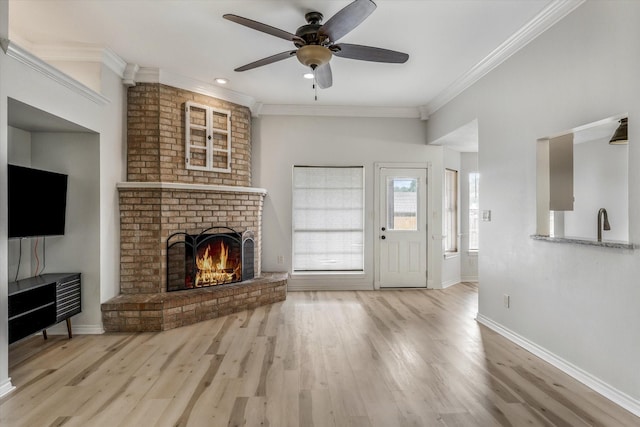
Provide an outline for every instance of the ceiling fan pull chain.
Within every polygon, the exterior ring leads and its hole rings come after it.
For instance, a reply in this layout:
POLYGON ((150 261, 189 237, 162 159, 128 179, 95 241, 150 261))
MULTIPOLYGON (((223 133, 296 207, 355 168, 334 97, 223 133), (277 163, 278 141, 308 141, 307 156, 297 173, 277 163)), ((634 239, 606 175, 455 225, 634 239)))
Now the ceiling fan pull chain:
POLYGON ((314 96, 314 100, 316 101, 318 100, 317 93, 317 88, 316 73, 316 69, 314 68, 312 68, 313 76, 313 82, 314 96))

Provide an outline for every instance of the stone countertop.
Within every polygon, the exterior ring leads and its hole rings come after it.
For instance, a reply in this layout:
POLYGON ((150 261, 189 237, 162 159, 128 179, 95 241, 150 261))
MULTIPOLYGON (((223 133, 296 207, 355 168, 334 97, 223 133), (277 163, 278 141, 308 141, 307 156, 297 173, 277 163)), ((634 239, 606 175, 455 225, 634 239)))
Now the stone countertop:
POLYGON ((546 241, 554 243, 576 244, 581 245, 594 246, 599 247, 621 249, 628 249, 632 250, 637 247, 633 243, 614 241, 601 241, 571 237, 554 237, 539 235, 531 235, 531 239, 546 241))

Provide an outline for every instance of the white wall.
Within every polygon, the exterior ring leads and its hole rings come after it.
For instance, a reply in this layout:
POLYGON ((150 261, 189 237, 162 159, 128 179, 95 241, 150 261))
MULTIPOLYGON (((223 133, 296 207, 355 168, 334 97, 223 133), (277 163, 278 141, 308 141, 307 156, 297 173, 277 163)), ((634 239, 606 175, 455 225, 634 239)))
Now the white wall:
MULTIPOLYGON (((461 272, 461 281, 478 281, 478 252, 469 252, 469 218, 468 214, 469 206, 469 174, 474 173, 478 171, 477 161, 478 155, 472 152, 463 152, 461 155, 460 194, 461 199, 460 204, 461 218, 460 225, 461 235, 460 244, 461 252, 460 256, 461 272)), ((480 186, 480 194, 482 194, 482 190, 480 186)))
MULTIPOLYGON (((618 114, 628 113, 630 124, 640 119, 640 78, 640 50, 633 48, 640 39, 640 2, 612 1, 604 2, 588 1, 430 117, 428 124, 428 140, 432 141, 477 117, 479 125, 479 169, 481 176, 481 209, 492 210, 492 221, 480 223, 481 250, 479 254, 480 291, 479 298, 479 319, 522 343, 611 398, 640 414, 640 340, 638 333, 640 290, 640 250, 622 250, 536 241, 529 237, 536 231, 536 142, 538 138, 618 114), (511 296, 511 308, 503 307, 503 293, 511 296)), ((629 129, 629 212, 636 213, 640 209, 640 126, 631 125, 629 129)), ((640 244, 640 216, 633 214, 629 220, 630 241, 640 244)))
POLYGON ((32 134, 32 166, 38 168, 64 173, 68 175, 67 203, 65 230, 64 236, 46 238, 46 269, 43 273, 64 272, 80 272, 82 281, 82 302, 83 312, 72 319, 77 331, 79 326, 101 329, 100 296, 100 257, 99 248, 100 235, 99 172, 99 143, 97 135, 86 133, 47 133, 37 132, 32 134))
POLYGON ((611 231, 602 231, 603 240, 629 241, 628 229, 629 215, 628 204, 628 145, 610 145, 607 140, 598 140, 575 144, 573 149, 574 167, 574 210, 564 212, 564 233, 566 237, 577 237, 593 239, 597 239, 597 213, 600 208, 606 208, 611 227, 611 231))
POLYGON ((99 162, 100 177, 99 181, 100 227, 100 272, 99 276, 100 302, 104 302, 118 295, 120 291, 120 224, 119 195, 115 184, 126 180, 126 143, 127 139, 126 118, 126 104, 127 100, 126 89, 123 85, 121 77, 103 64, 101 72, 102 94, 108 97, 110 101, 102 110, 98 118, 101 122, 99 137, 99 162))
MULTIPOLYGON (((264 204, 262 242, 262 265, 264 271, 291 271, 291 217, 292 165, 363 165, 365 169, 365 274, 360 277, 347 276, 333 277, 292 277, 289 281, 290 288, 304 288, 373 289, 374 271, 374 256, 373 243, 378 234, 374 232, 374 162, 431 162, 434 171, 442 170, 442 147, 425 146, 425 123, 417 119, 264 116, 253 121, 252 173, 254 186, 265 188, 269 191, 264 204), (284 256, 284 264, 277 264, 277 256, 284 256)), ((431 233, 441 235, 441 192, 442 180, 438 173, 433 172, 433 182, 428 184, 431 193, 429 210, 434 224, 431 233)), ((428 275, 432 286, 439 287, 441 281, 440 262, 434 264, 428 275)), ((440 241, 432 254, 435 259, 441 259, 442 255, 440 241)))
POLYGON ((102 63, 98 62, 59 61, 46 61, 57 69, 73 77, 78 81, 82 83, 96 92, 101 93, 102 91, 102 78, 101 73, 102 67, 102 63))
MULTIPOLYGON (((441 287, 444 288, 461 282, 461 248, 459 236, 456 236, 458 249, 458 253, 444 256, 442 262, 442 270, 441 287)), ((460 152, 449 149, 445 147, 443 150, 444 157, 443 164, 444 168, 454 170, 458 172, 458 199, 457 203, 458 209, 458 235, 461 231, 460 224, 462 211, 461 207, 460 190, 463 176, 461 172, 461 161, 460 152)), ((444 196, 444 185, 441 192, 444 196)))
MULTIPOLYGON (((126 95, 119 76, 103 65, 101 72, 102 95, 106 98, 106 103, 87 96, 82 92, 64 85, 39 70, 0 52, 0 150, 0 200, 6 200, 6 171, 8 144, 8 120, 7 116, 8 98, 12 98, 26 104, 45 111, 90 130, 99 135, 99 151, 89 153, 88 164, 96 168, 91 172, 99 175, 99 185, 95 185, 91 203, 99 199, 99 238, 95 243, 99 248, 99 275, 91 279, 99 291, 99 296, 92 294, 90 304, 83 308, 85 325, 74 322, 74 331, 96 333, 102 331, 101 322, 93 323, 99 319, 100 308, 99 303, 117 295, 119 287, 119 218, 116 183, 124 180, 124 130, 123 126, 125 114, 124 104, 126 95)), ((10 389, 7 357, 8 353, 7 321, 6 316, 0 316, 0 395, 10 389)), ((0 263, 0 312, 6 313, 8 272, 7 261, 0 263)), ((2 202, 0 212, 0 259, 7 260, 6 204, 2 202)), ((0 2, 0 12, 6 12, 6 2, 0 2)))

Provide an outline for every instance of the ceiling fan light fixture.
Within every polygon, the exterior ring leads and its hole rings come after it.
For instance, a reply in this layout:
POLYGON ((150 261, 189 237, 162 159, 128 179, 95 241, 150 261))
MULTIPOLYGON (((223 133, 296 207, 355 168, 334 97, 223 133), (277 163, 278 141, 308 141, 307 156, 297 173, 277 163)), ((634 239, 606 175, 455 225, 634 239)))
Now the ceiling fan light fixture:
POLYGON ((314 79, 314 74, 309 72, 310 73, 306 73, 302 76, 306 79, 314 79))
POLYGON ((326 47, 318 45, 305 45, 296 50, 296 55, 300 63, 313 69, 328 63, 331 59, 333 53, 326 47))

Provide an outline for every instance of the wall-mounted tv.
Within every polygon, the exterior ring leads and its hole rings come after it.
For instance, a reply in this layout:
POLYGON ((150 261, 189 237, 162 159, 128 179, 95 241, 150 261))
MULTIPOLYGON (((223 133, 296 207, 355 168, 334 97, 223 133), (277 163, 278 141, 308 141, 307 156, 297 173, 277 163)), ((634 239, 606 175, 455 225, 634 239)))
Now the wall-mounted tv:
POLYGON ((8 238, 18 238, 42 236, 64 235, 65 229, 67 186, 67 175, 60 173, 8 164, 8 238))

